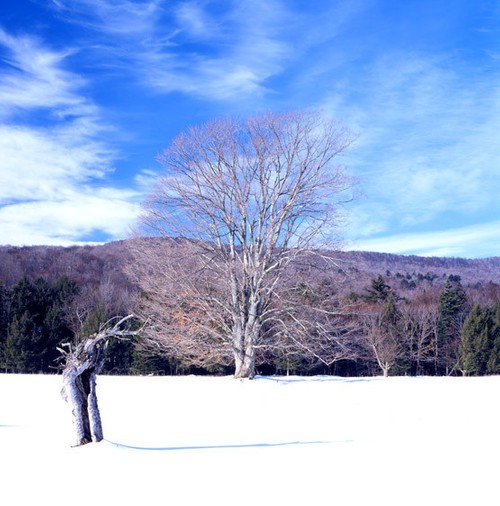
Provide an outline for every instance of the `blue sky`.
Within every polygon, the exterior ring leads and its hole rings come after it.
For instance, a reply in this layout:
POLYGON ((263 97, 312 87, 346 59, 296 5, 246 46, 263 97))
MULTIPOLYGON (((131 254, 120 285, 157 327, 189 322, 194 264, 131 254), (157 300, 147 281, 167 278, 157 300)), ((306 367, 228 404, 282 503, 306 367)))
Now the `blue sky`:
POLYGON ((351 127, 360 137, 344 161, 359 181, 360 197, 348 207, 344 233, 347 249, 439 256, 482 257, 500 256, 500 4, 494 0, 193 0, 0 0, 0 244, 71 244, 127 238, 152 180, 161 169, 155 158, 183 129, 219 116, 277 112, 303 108, 319 108, 351 127))

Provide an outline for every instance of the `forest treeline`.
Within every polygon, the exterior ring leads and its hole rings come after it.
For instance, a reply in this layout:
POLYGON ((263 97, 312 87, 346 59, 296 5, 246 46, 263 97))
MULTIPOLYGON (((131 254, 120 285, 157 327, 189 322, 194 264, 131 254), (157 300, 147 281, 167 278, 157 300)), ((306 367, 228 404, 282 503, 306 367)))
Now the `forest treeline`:
MULTIPOLYGON (((287 300, 293 300, 297 311, 310 323, 307 328, 288 322, 287 328, 306 336, 297 343, 292 332, 277 334, 258 353, 257 372, 261 374, 325 374, 350 375, 401 374, 418 375, 471 374, 500 374, 500 258, 474 260, 414 257, 362 252, 335 252, 329 269, 297 266, 282 289, 287 291, 287 300)), ((147 296, 128 275, 128 267, 133 260, 126 241, 96 246, 0 248, 0 367, 3 372, 28 373, 53 373, 60 370, 60 348, 94 333, 108 318, 133 312, 140 298, 147 296)), ((225 356, 214 354, 205 361, 143 346, 140 339, 110 341, 103 373, 120 374, 183 374, 190 373, 231 374, 231 368, 225 356)))

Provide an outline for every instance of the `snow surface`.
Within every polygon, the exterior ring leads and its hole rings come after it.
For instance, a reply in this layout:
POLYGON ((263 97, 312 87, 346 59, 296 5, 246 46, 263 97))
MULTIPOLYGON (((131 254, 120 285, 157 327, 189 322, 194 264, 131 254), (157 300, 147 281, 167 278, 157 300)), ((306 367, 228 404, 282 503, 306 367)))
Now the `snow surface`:
POLYGON ((97 388, 106 441, 72 449, 73 437, 69 408, 60 398, 61 376, 0 375, 0 502, 4 505, 78 505, 93 502, 97 505, 368 505, 427 505, 498 504, 497 468, 500 449, 499 377, 465 378, 417 378, 259 377, 251 381, 220 377, 99 377, 97 388))

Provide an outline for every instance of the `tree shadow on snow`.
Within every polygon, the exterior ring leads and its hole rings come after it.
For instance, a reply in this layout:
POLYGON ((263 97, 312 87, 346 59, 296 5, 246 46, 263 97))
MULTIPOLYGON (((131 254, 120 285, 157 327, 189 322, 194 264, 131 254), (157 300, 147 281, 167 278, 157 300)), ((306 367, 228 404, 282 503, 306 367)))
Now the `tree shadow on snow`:
POLYGON ((225 449, 257 448, 278 447, 284 446, 305 445, 331 444, 334 443, 350 443, 354 441, 350 440, 326 441, 298 441, 290 442, 268 443, 231 444, 220 445, 190 446, 162 447, 146 447, 124 444, 115 442, 105 439, 105 441, 114 446, 119 448, 136 450, 151 451, 175 451, 198 450, 225 449))
POLYGON ((319 375, 315 376, 293 376, 289 377, 285 376, 257 376, 252 380, 255 381, 264 380, 287 384, 288 383, 300 383, 305 382, 309 383, 314 382, 339 382, 343 383, 364 382, 369 382, 378 381, 380 377, 348 377, 332 376, 319 375))

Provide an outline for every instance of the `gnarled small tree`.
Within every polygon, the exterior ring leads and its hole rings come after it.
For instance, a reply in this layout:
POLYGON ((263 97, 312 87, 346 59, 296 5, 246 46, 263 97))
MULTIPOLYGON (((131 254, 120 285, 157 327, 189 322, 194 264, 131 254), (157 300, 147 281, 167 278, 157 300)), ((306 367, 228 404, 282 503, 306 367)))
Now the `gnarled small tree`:
MULTIPOLYGON (((351 199, 352 180, 337 160, 352 143, 354 136, 348 129, 314 111, 301 111, 282 114, 266 114, 245 120, 221 119, 190 129, 176 138, 160 158, 165 170, 146 201, 142 232, 189 240, 198 259, 193 263, 197 269, 186 271, 187 259, 180 266, 177 258, 165 262, 164 269, 171 269, 169 279, 177 282, 189 309, 183 314, 190 323, 189 334, 206 335, 228 343, 233 357, 236 377, 253 377, 255 370, 256 351, 268 332, 276 313, 272 302, 283 273, 291 262, 324 243, 324 238, 335 232, 340 204, 351 199), (186 273, 197 278, 186 283, 186 273)), ((159 323, 157 335, 151 336, 161 346, 168 346, 168 332, 163 332, 159 323)), ((183 304, 173 304, 180 312, 183 304)), ((165 321, 173 316, 164 314, 165 321)))
POLYGON ((100 442, 103 438, 102 424, 98 405, 96 391, 96 378, 104 363, 106 346, 111 338, 127 338, 140 332, 136 330, 131 330, 130 323, 135 315, 129 315, 124 317, 113 318, 101 326, 98 332, 84 339, 73 349, 69 344, 65 346, 70 350, 60 349, 65 358, 65 364, 63 372, 63 387, 61 392, 62 398, 71 405, 75 432, 75 447, 92 442, 100 442))

